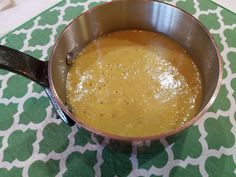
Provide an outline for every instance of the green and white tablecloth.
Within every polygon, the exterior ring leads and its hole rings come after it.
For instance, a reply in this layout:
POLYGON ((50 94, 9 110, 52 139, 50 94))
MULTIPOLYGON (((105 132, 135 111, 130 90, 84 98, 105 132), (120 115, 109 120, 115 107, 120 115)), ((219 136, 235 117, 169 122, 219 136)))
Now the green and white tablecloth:
MULTIPOLYGON (((55 118, 53 108, 42 88, 35 83, 18 75, 0 69, 0 177, 17 177, 21 176, 28 177, 81 176, 85 177, 96 176, 108 177, 119 176, 184 177, 236 177, 236 171, 236 15, 207 0, 169 0, 168 2, 184 9, 194 15, 210 30, 220 48, 224 61, 224 69, 223 80, 220 92, 214 104, 201 120, 187 130, 173 137, 147 144, 155 151, 139 152, 135 146, 128 152, 119 151, 106 146, 106 140, 96 138, 89 133, 74 126, 69 127, 55 118)), ((53 44, 59 34, 72 19, 89 8, 98 4, 100 0, 63 0, 49 10, 21 26, 1 39, 0 43, 22 51, 42 60, 48 60, 53 44)))

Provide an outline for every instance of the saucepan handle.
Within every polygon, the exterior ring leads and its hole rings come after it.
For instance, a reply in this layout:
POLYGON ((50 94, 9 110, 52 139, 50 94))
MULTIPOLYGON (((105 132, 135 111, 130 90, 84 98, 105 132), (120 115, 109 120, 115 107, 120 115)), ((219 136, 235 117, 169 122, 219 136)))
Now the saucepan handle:
POLYGON ((74 123, 60 108, 55 100, 55 99, 49 88, 48 75, 48 62, 46 61, 41 61, 31 56, 16 50, 10 48, 5 46, 0 45, 0 68, 19 74, 28 78, 34 81, 42 86, 47 94, 57 113, 58 117, 62 119, 65 123, 69 125, 73 125, 74 123))
POLYGON ((0 68, 22 75, 34 81, 44 87, 48 87, 47 70, 47 68, 48 62, 41 61, 31 56, 5 46, 0 45, 0 68))

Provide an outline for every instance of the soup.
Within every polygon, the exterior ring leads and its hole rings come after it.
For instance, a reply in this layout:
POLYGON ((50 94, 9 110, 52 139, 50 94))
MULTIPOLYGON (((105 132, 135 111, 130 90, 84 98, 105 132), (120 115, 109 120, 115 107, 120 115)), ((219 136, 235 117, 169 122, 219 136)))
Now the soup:
POLYGON ((81 122, 100 131, 121 136, 132 137, 142 137, 165 133, 182 125, 187 121, 195 116, 199 109, 202 95, 202 85, 199 72, 190 55, 184 48, 175 41, 160 33, 155 33, 146 31, 132 30, 124 30, 111 33, 103 36, 89 43, 79 54, 73 63, 70 67, 67 77, 66 94, 67 104, 71 110, 81 122))

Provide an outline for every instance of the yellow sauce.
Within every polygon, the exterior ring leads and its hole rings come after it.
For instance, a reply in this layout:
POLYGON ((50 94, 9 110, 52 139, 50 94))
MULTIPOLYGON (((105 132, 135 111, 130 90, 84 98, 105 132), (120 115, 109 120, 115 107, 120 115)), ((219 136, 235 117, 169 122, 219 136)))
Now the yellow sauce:
POLYGON ((138 137, 149 136, 163 133, 180 126, 190 119, 195 116, 200 107, 202 92, 202 86, 199 72, 191 57, 184 48, 176 42, 162 34, 144 31, 130 30, 125 31, 119 31, 106 35, 95 40, 85 47, 75 60, 68 71, 66 91, 67 89, 67 103, 79 120, 85 124, 96 129, 107 133, 130 137, 138 137))

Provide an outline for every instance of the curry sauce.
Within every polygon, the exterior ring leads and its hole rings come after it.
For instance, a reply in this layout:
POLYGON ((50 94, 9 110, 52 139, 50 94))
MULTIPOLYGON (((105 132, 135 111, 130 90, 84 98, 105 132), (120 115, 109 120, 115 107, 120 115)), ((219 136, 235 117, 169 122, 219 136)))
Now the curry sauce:
POLYGON ((149 136, 164 133, 182 125, 197 114, 200 106, 202 94, 202 85, 199 72, 190 55, 184 48, 175 41, 160 33, 156 33, 145 31, 129 30, 117 31, 101 37, 89 43, 77 57, 69 70, 67 78, 66 93, 67 103, 72 111, 81 122, 103 132, 128 137, 138 137, 149 136))

